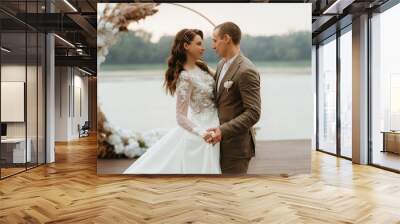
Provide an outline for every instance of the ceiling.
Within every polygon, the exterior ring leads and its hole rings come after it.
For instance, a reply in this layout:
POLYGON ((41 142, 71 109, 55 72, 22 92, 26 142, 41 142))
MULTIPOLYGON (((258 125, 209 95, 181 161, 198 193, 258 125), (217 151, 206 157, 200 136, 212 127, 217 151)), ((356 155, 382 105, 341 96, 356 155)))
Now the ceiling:
POLYGON ((361 14, 371 12, 378 8, 390 0, 310 0, 305 2, 312 3, 312 35, 314 44, 318 43, 332 35, 339 29, 341 29, 351 24, 353 17, 357 17, 361 14))
MULTIPOLYGON (((97 65, 96 60, 97 56, 96 35, 97 11, 96 13, 97 0, 48 0, 46 6, 46 1, 4 0, 0 0, 0 21, 3 38, 7 38, 2 43, 12 50, 12 52, 7 55, 10 61, 13 58, 23 58, 22 55, 26 55, 25 48, 25 35, 20 35, 26 30, 34 32, 53 32, 57 35, 55 39, 55 44, 56 66, 77 66, 95 75, 97 65)), ((29 52, 34 52, 36 48, 28 44, 27 50, 28 52, 28 58, 32 58, 29 52)))
MULTIPOLYGON (((49 4, 45 4, 45 0, 32 1, 18 0, 0 0, 0 18, 1 28, 3 32, 9 32, 15 35, 7 34, 4 38, 9 38, 15 42, 14 46, 17 50, 19 44, 23 46, 24 42, 14 34, 23 31, 27 28, 32 31, 36 30, 42 32, 55 32, 60 38, 57 37, 55 41, 56 47, 56 65, 69 65, 78 66, 96 74, 96 66, 97 48, 96 44, 97 2, 121 2, 123 1, 105 0, 48 0, 49 4)), ((284 3, 312 3, 312 31, 313 43, 317 43, 336 32, 336 29, 350 24, 353 17, 365 12, 377 8, 390 0, 279 0, 254 0, 253 2, 284 3)), ((242 0, 237 0, 237 2, 247 2, 242 0)), ((30 51, 28 46, 28 55, 30 51)), ((236 2, 231 0, 228 2, 236 2)))

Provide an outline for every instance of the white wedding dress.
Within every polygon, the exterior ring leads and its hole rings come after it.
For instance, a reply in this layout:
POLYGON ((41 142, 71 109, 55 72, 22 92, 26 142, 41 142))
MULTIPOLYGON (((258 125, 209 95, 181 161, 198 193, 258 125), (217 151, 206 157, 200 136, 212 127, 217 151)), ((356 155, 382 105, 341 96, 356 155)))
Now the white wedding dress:
POLYGON ((208 128, 219 127, 219 121, 217 112, 214 101, 213 89, 215 84, 214 78, 197 67, 195 69, 182 71, 177 82, 176 93, 176 117, 178 125, 170 131, 151 147, 129 167, 122 173, 127 174, 220 174, 220 143, 213 145, 208 143, 203 140, 202 136, 208 128))

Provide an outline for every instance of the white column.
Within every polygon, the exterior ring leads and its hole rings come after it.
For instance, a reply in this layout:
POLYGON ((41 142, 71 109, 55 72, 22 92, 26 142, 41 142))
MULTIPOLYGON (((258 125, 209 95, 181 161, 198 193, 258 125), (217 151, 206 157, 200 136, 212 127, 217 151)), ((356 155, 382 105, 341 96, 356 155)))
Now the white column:
POLYGON ((46 163, 51 163, 55 161, 55 147, 54 143, 55 125, 55 66, 55 49, 54 34, 47 34, 46 39, 46 45, 47 49, 46 56, 47 65, 46 70, 46 83, 47 87, 46 98, 46 116, 47 114, 46 121, 46 163))
MULTIPOLYGON (((51 163, 55 162, 55 146, 54 142, 55 128, 55 43, 54 34, 50 33, 46 35, 46 80, 46 163, 51 163)), ((50 1, 46 1, 46 12, 54 12, 54 6, 50 1)))
POLYGON ((316 88, 316 52, 316 47, 314 44, 312 47, 311 67, 312 71, 312 86, 313 104, 313 124, 312 143, 312 150, 316 150, 316 125, 318 125, 316 122, 316 104, 317 106, 316 99, 316 93, 317 95, 316 88))
POLYGON ((353 20, 352 29, 352 70, 353 75, 352 82, 352 92, 353 96, 352 105, 352 159, 354 163, 361 164, 368 164, 368 38, 368 15, 361 15, 361 16, 353 20))

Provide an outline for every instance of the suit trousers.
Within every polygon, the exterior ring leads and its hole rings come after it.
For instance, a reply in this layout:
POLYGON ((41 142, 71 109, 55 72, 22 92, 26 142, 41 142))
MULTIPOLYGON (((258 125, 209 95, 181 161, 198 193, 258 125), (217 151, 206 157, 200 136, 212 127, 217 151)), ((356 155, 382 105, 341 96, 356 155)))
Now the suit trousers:
POLYGON ((221 168, 222 174, 246 174, 248 169, 249 161, 250 163, 251 158, 223 158, 225 159, 221 160, 221 168))

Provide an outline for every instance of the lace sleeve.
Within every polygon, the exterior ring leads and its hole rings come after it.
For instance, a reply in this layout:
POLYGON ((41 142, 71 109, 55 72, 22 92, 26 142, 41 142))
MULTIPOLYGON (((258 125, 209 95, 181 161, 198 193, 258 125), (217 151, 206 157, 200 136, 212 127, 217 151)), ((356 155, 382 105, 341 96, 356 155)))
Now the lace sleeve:
POLYGON ((186 71, 182 71, 180 75, 177 83, 176 92, 176 117, 178 125, 185 129, 186 130, 196 135, 201 136, 204 134, 206 130, 201 128, 190 120, 189 120, 187 116, 189 107, 191 93, 192 93, 193 88, 189 75, 186 71))

